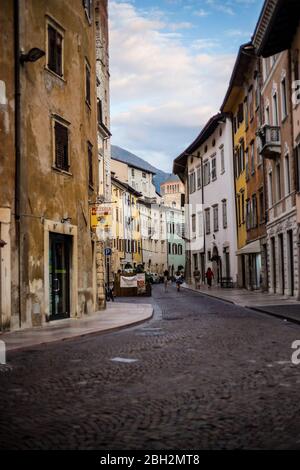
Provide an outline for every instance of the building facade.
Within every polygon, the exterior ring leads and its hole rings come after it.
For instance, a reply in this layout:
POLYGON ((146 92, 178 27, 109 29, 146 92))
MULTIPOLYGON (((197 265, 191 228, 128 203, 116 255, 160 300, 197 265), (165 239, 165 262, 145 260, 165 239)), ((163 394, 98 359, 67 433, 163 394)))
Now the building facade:
POLYGON ((268 185, 268 205, 267 238, 269 265, 269 291, 283 295, 299 297, 299 266, 298 249, 299 226, 297 222, 297 162, 295 157, 294 120, 294 107, 292 99, 292 68, 291 53, 286 46, 290 47, 299 22, 299 13, 293 2, 286 2, 284 6, 279 1, 272 2, 266 1, 256 28, 253 39, 259 55, 262 56, 263 76, 262 96, 264 109, 264 117, 263 124, 260 129, 261 149, 261 154, 265 162, 266 177, 268 185), (291 30, 283 34, 282 41, 278 41, 281 33, 278 28, 277 35, 275 32, 282 20, 278 16, 279 12, 290 15, 291 23, 291 30), (289 36, 289 43, 286 43, 285 35, 289 36), (266 26, 272 23, 270 31, 266 26))
POLYGON ((219 113, 211 118, 195 140, 174 162, 174 172, 182 178, 188 190, 188 213, 186 231, 188 258, 190 276, 186 278, 191 282, 193 277, 193 271, 198 267, 204 280, 206 271, 209 266, 213 269, 216 283, 222 283, 222 278, 231 278, 236 284, 237 276, 235 208, 233 174, 232 128, 230 119, 227 115, 219 113))
POLYGON ((16 180, 15 201, 1 189, 1 204, 6 211, 0 211, 1 221, 1 238, 8 239, 5 253, 16 239, 14 255, 11 259, 11 310, 6 310, 2 326, 7 329, 42 325, 49 320, 70 317, 78 317, 95 311, 98 307, 96 268, 96 239, 91 232, 89 212, 90 203, 95 202, 98 193, 96 67, 96 47, 95 6, 92 2, 38 1, 7 2, 7 11, 12 17, 1 18, 6 30, 6 46, 2 50, 15 50, 15 56, 8 52, 0 58, 4 63, 7 75, 2 80, 2 109, 7 132, 4 148, 6 164, 15 162, 16 174, 7 170, 16 180), (6 113, 11 113, 9 127, 6 113), (12 11, 12 5, 18 6, 16 10, 12 11), (14 142, 15 147, 7 149, 14 142), (12 31, 16 39, 14 45, 12 31))

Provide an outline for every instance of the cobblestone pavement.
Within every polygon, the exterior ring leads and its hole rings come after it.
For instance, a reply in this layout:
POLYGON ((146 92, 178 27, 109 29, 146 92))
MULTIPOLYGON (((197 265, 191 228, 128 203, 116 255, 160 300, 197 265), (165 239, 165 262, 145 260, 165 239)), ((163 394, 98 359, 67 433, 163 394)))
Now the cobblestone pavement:
POLYGON ((155 316, 151 321, 133 328, 110 334, 81 338, 9 354, 7 367, 0 366, 0 449, 131 449, 154 450, 181 449, 300 448, 300 366, 291 364, 292 342, 300 338, 300 326, 188 291, 177 293, 173 287, 165 295, 162 286, 154 286, 152 299, 147 300, 155 304, 155 316), (135 362, 112 361, 113 358, 137 359, 135 362))

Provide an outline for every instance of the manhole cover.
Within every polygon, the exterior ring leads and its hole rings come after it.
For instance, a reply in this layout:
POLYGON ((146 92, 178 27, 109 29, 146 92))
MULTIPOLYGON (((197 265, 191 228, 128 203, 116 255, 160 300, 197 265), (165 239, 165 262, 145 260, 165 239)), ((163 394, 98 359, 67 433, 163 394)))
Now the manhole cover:
POLYGON ((133 363, 138 361, 138 359, 128 358, 115 357, 110 360, 114 362, 127 363, 133 363))

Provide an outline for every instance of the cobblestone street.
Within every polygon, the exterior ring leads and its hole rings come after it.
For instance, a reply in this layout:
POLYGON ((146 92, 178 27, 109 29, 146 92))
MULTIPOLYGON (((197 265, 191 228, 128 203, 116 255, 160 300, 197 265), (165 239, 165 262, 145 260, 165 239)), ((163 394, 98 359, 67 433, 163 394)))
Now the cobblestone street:
POLYGON ((8 366, 0 368, 0 448, 5 449, 143 449, 141 450, 180 449, 300 448, 300 367, 291 364, 292 342, 300 338, 300 326, 187 291, 177 292, 173 286, 165 295, 162 285, 154 286, 152 299, 155 309, 154 318, 147 323, 123 331, 77 339, 8 354, 8 366), (135 362, 121 362, 112 358, 135 359, 135 362))

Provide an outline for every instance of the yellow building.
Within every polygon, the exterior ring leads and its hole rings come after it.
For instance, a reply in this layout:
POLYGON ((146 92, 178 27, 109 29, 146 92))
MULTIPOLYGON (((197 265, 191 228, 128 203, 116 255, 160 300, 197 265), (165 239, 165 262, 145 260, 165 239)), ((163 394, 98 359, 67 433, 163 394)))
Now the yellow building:
POLYGON ((140 218, 139 198, 142 197, 140 193, 126 183, 120 181, 116 178, 112 176, 112 202, 113 212, 112 235, 113 245, 112 254, 112 270, 115 274, 119 269, 123 269, 130 266, 134 268, 143 262, 142 255, 142 240, 140 218))
POLYGON ((121 267, 122 261, 125 257, 124 229, 124 210, 123 205, 125 190, 123 186, 119 181, 112 177, 111 180, 111 196, 113 216, 112 233, 112 270, 115 274, 121 267))
POLYGON ((245 247, 247 239, 246 220, 246 209, 247 193, 246 174, 245 151, 246 130, 248 126, 247 119, 247 97, 244 87, 245 79, 245 73, 247 69, 249 58, 248 50, 253 50, 250 42, 240 47, 227 92, 220 111, 230 114, 231 115, 233 127, 234 183, 235 187, 236 203, 237 241, 238 253, 238 287, 245 287, 246 283, 245 266, 245 256, 243 253, 243 247, 245 247))

